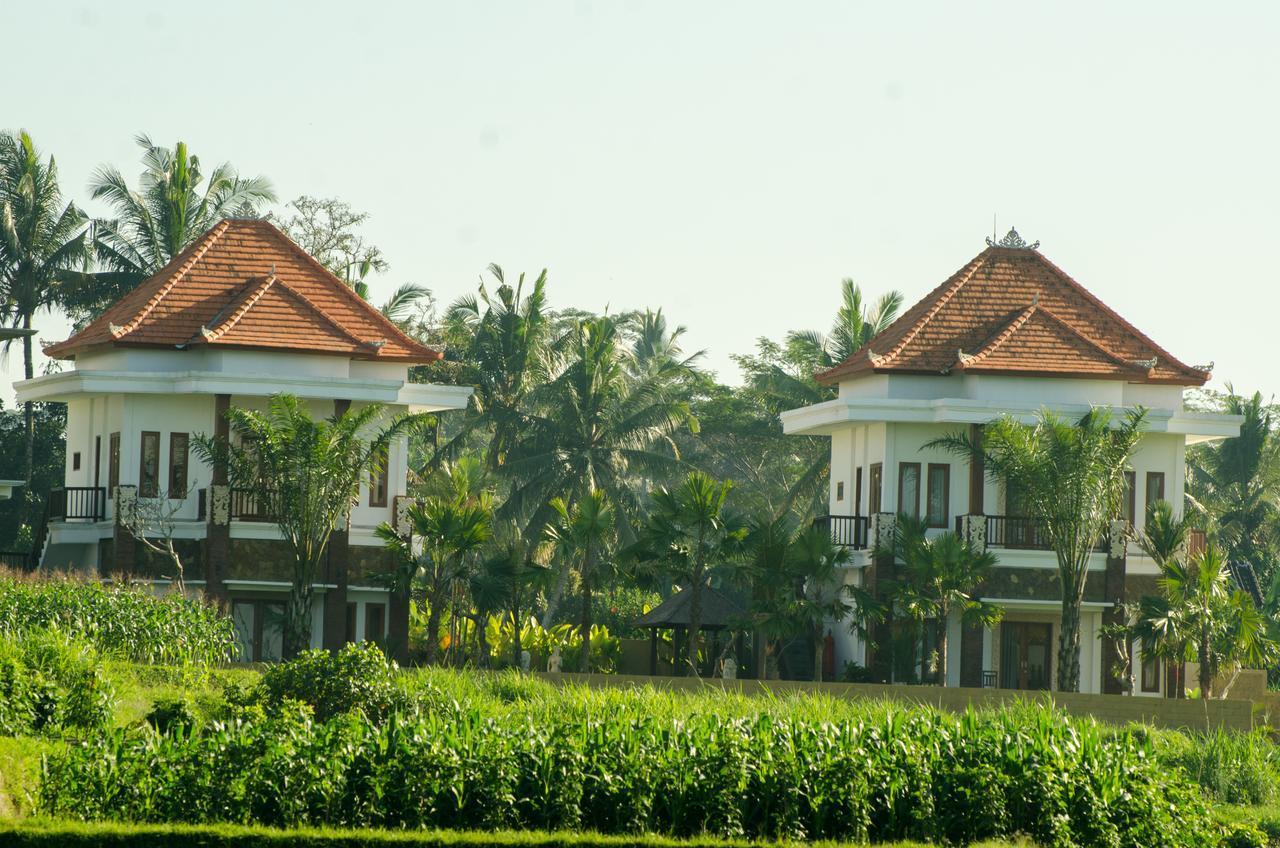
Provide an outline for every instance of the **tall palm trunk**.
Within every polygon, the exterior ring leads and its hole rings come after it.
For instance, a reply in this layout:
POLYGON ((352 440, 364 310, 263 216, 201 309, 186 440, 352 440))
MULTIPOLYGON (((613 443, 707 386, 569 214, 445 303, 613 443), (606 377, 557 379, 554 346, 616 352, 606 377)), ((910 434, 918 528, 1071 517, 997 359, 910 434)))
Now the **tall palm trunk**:
POLYGON ((822 626, 817 626, 812 630, 811 635, 813 642, 814 657, 813 658, 813 674, 812 678, 813 682, 819 683, 823 682, 823 663, 825 655, 825 646, 824 635, 822 626))
MULTIPOLYGON (((311 627, 312 587, 310 579, 294 579, 287 605, 282 637, 282 655, 285 660, 293 659, 311 646, 311 627)), ((298 564, 305 574, 306 565, 298 564)))
POLYGON ((1207 701, 1211 696, 1211 689, 1213 680, 1210 665, 1210 635, 1208 627, 1202 626, 1199 640, 1198 651, 1199 670, 1198 670, 1201 698, 1207 701))
POLYGON ((438 659, 440 630, 444 599, 440 585, 434 585, 428 596, 430 607, 428 614, 425 660, 426 665, 435 665, 438 659))
POLYGON ((687 649, 688 673, 695 677, 699 677, 698 657, 702 611, 703 566, 700 562, 694 570, 692 583, 690 587, 689 624, 689 636, 687 649))
MULTIPOLYGON (((26 485, 26 491, 30 492, 33 477, 34 437, 34 407, 32 401, 26 401, 24 405, 24 425, 25 429, 24 458, 24 478, 26 485)), ((23 335, 24 376, 28 381, 34 377, 32 336, 28 335, 23 335)), ((31 314, 23 314, 23 329, 31 330, 31 314)))
POLYGON ((1058 651, 1058 690, 1064 692, 1075 692, 1079 690, 1080 665, 1079 661, 1080 647, 1079 608, 1064 597, 1062 602, 1061 623, 1058 651))
POLYGON ((510 611, 511 618, 513 625, 513 668, 518 669, 523 669, 523 651, 521 641, 521 622, 519 613, 520 605, 516 601, 510 611))
POLYGON ((584 562, 582 578, 582 601, 580 619, 580 633, 582 642, 581 655, 579 661, 579 671, 585 674, 590 672, 590 641, 592 621, 592 583, 593 579, 590 548, 588 548, 587 556, 584 562))
POLYGON ((568 562, 563 562, 551 594, 547 599, 547 604, 543 614, 541 625, 544 630, 550 630, 554 617, 563 598, 567 585, 569 570, 568 562))
POLYGON ((937 684, 941 687, 947 687, 948 651, 948 626, 949 610, 945 606, 941 609, 936 626, 936 640, 938 661, 937 676, 937 684))

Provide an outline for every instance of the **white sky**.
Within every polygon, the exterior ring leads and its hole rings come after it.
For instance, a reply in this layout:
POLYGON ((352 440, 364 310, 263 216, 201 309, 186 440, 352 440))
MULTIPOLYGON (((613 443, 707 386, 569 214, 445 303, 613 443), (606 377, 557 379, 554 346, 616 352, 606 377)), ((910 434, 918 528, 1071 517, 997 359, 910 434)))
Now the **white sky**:
MULTIPOLYGON (((1264 3, 1019 3, 479 2, 442 3, 20 4, 4 13, 6 84, 0 88, 0 127, 26 127, 59 164, 67 194, 88 207, 85 185, 96 166, 110 162, 132 177, 140 168, 134 134, 188 142, 207 166, 229 159, 244 174, 266 174, 284 200, 303 194, 339 197, 373 216, 365 232, 393 263, 375 294, 408 280, 428 285, 444 303, 469 290, 491 260, 514 272, 549 267, 553 304, 599 310, 662 306, 725 380, 738 379, 728 355, 792 328, 828 328, 841 276, 853 276, 871 296, 896 287, 914 301, 979 252, 997 214, 1001 235, 1011 224, 1078 280, 1189 365, 1216 361, 1215 383, 1273 394, 1278 270, 1271 251, 1279 224, 1280 6, 1264 3)), ((38 322, 46 342, 64 337, 66 323, 48 316, 38 322)), ((11 386, 0 374, 0 398, 12 402, 11 386)), ((16 349, 7 372, 21 373, 16 349)))

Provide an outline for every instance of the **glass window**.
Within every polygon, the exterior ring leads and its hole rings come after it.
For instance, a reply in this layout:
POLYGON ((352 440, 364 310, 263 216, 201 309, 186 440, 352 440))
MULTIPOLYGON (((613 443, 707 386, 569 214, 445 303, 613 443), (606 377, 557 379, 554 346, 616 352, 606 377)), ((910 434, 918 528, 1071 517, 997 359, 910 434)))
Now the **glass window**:
POLYGON ((1135 522, 1136 496, 1136 474, 1132 471, 1128 471, 1124 473, 1125 481, 1125 490, 1122 501, 1121 510, 1122 514, 1121 517, 1132 527, 1135 522))
POLYGON ((170 446, 168 492, 169 498, 181 498, 186 495, 188 488, 188 472, 189 438, 187 433, 171 433, 170 440, 170 446))
POLYGON ((1141 670, 1141 688, 1143 692, 1160 692, 1160 664, 1158 659, 1154 658, 1149 658, 1144 655, 1142 659, 1141 670))
POLYGON ((926 515, 929 527, 946 527, 949 516, 949 464, 936 464, 930 463, 927 470, 926 515))
POLYGON ((844 501, 844 481, 839 481, 836 485, 836 501, 844 501))
POLYGON ((873 515, 882 511, 882 463, 874 463, 869 466, 869 494, 868 513, 873 515))
POLYGON ((160 457, 160 433, 153 431, 144 431, 141 435, 140 465, 138 491, 138 497, 153 498, 158 497, 160 457))
POLYGON ((859 466, 855 472, 854 510, 854 515, 861 515, 863 487, 863 469, 859 466))
POLYGON ((112 432, 109 437, 108 476, 108 496, 113 498, 115 489, 119 484, 120 446, 120 432, 112 432))
POLYGON ((1155 502, 1165 500, 1165 476, 1163 472, 1148 472, 1146 476, 1146 487, 1144 509, 1148 514, 1155 502))
POLYGON ((388 485, 388 453, 385 447, 378 453, 377 464, 370 477, 369 486, 369 507, 387 507, 388 485))
POLYGON ((914 517, 919 517, 920 511, 920 463, 900 463, 898 501, 898 512, 914 517))

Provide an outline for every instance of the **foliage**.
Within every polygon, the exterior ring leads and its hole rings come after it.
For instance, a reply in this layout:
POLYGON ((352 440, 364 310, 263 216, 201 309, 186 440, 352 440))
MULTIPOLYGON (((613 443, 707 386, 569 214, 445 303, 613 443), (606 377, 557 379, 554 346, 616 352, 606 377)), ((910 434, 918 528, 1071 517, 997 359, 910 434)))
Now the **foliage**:
MULTIPOLYGON (((36 403, 33 408, 34 422, 34 438, 31 483, 14 492, 14 498, 0 502, 0 551, 28 551, 32 543, 32 536, 50 490, 64 484, 66 405, 59 403, 36 403)), ((0 402, 0 479, 24 479, 26 431, 24 415, 5 409, 0 402)))
POLYGON ((1124 471, 1141 434, 1146 411, 1141 406, 1128 412, 1121 421, 1114 423, 1108 409, 1094 408, 1072 424, 1046 409, 1040 412, 1034 424, 1025 424, 1008 415, 986 424, 979 442, 960 432, 930 442, 925 448, 939 447, 983 463, 987 474, 994 480, 1019 493, 1030 517, 1040 522, 1045 536, 1056 554, 1062 603, 1057 664, 1057 689, 1071 693, 1080 689, 1080 616, 1090 555, 1107 536, 1110 523, 1119 513, 1126 485, 1124 471))
MULTIPOLYGON (((554 499, 551 504, 556 516, 547 529, 548 538, 561 554, 564 561, 558 582, 557 591, 562 587, 570 562, 576 562, 582 596, 580 609, 579 628, 580 638, 588 638, 591 631, 595 581, 603 560, 610 556, 616 543, 616 529, 614 511, 604 491, 592 488, 570 506, 561 498, 554 499)), ((589 657, 585 654, 581 657, 579 671, 585 673, 589 671, 589 657)), ((549 616, 544 621, 544 627, 549 623, 549 616)))
POLYGON ((924 520, 900 513, 895 520, 890 549, 884 553, 900 560, 904 567, 902 576, 886 588, 894 607, 922 626, 932 622, 936 655, 929 664, 934 669, 938 685, 947 686, 949 624, 952 613, 956 613, 966 625, 992 627, 1002 618, 1002 607, 978 599, 976 593, 987 573, 996 563, 996 556, 989 551, 977 548, 950 530, 929 538, 924 520))
POLYGON ((214 465, 226 465, 232 485, 251 489, 270 504, 273 520, 292 555, 291 588, 284 619, 283 644, 285 657, 293 657, 310 644, 313 588, 332 533, 358 502, 361 483, 384 463, 390 442, 422 422, 419 416, 399 415, 386 422, 384 404, 368 403, 327 419, 314 419, 303 402, 293 395, 272 395, 266 412, 233 406, 227 413, 230 429, 240 442, 233 445, 200 435, 193 442, 197 456, 214 465))
POLYGON ((1156 750, 1159 761, 1166 766, 1182 768, 1217 800, 1231 804, 1263 805, 1275 802, 1280 796, 1280 752, 1264 728, 1248 733, 1238 733, 1219 730, 1189 735, 1165 732, 1160 733, 1156 750))
POLYGON ((677 700, 651 691, 547 693, 536 688, 512 699, 465 699, 443 691, 423 710, 375 725, 349 713, 322 723, 297 708, 167 736, 145 726, 121 729, 50 757, 40 792, 41 813, 78 819, 258 823, 279 826, 534 828, 630 833, 872 841, 910 838, 958 843, 1025 833, 1043 845, 1204 845, 1210 836, 1206 811, 1182 773, 1157 764, 1152 743, 1141 733, 1111 731, 1032 706, 956 716, 917 708, 811 700, 766 704, 741 712, 733 704, 690 711, 677 700))
POLYGON ((235 654, 234 628, 230 619, 209 603, 172 594, 157 596, 147 589, 119 583, 104 584, 96 581, 78 581, 67 578, 21 578, 0 575, 0 635, 19 640, 40 630, 57 629, 72 637, 84 639, 102 653, 152 665, 181 666, 193 671, 229 661, 235 654))
POLYGON ((28 630, 19 638, 9 635, 0 638, 0 734, 12 736, 105 729, 111 723, 115 701, 113 689, 105 677, 96 650, 86 641, 59 630, 28 630))
POLYGON ((397 683, 398 670, 394 661, 387 659, 375 643, 350 643, 336 653, 320 649, 304 651, 292 660, 270 666, 264 671, 255 700, 277 710, 292 702, 308 704, 320 722, 354 710, 370 721, 381 722, 405 702, 397 683))
POLYGON ((163 697, 156 700, 145 718, 146 723, 160 732, 165 733, 171 732, 179 728, 190 729, 196 725, 197 718, 190 699, 186 697, 163 697))
POLYGON ((89 188, 92 199, 105 201, 112 209, 113 217, 94 221, 93 240, 99 271, 70 304, 76 317, 90 318, 163 266, 224 217, 255 217, 263 205, 277 200, 270 182, 264 177, 243 178, 226 162, 206 175, 197 156, 190 152, 185 142, 178 141, 172 149, 157 146, 143 133, 135 138, 142 151, 143 170, 136 190, 130 187, 124 176, 112 166, 104 165, 93 175, 89 188))

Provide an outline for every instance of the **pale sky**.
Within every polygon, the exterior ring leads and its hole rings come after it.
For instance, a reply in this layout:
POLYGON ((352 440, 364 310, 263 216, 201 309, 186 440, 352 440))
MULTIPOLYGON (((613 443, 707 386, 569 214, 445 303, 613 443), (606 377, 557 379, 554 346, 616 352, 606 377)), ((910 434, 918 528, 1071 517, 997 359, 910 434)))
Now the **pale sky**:
MULTIPOLYGON (((793 328, 828 329, 845 275, 872 295, 897 287, 912 303, 980 251, 996 217, 1001 235, 1010 225, 1124 316, 1189 365, 1216 362, 1215 384, 1280 394, 1274 368, 1280 288, 1273 247, 1280 225, 1280 7, 1273 3, 972 3, 735 2, 135 3, 23 4, 4 11, 6 84, 0 89, 0 128, 28 128, 44 151, 56 155, 66 193, 97 215, 84 186, 103 162, 137 175, 139 131, 164 144, 185 139, 207 166, 229 160, 245 175, 268 175, 284 201, 299 195, 336 196, 373 216, 365 232, 393 264, 374 290, 380 297, 405 280, 428 285, 444 304, 469 291, 489 261, 514 271, 549 268, 552 304, 596 310, 663 307, 724 380, 738 380, 729 355, 793 328)), ((65 321, 45 315, 38 322, 46 342, 66 336, 65 321)), ((12 403, 11 387, 0 377, 0 396, 12 403)), ((7 372, 21 374, 16 349, 7 372)))

